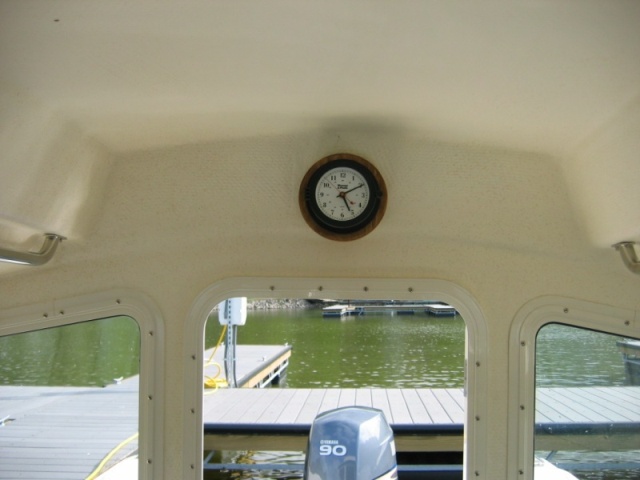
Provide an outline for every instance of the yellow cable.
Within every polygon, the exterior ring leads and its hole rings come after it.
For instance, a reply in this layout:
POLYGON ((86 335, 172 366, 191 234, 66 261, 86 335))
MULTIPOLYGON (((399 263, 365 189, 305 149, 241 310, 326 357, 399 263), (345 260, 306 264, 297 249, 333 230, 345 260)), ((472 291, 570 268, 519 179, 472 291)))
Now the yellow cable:
MULTIPOLYGON (((205 383, 204 381, 205 388, 209 388, 216 389, 220 387, 225 387, 229 385, 226 380, 221 378, 217 378, 221 372, 221 366, 217 363, 213 363, 209 365, 214 365, 218 370, 215 376, 205 376, 205 383)), ((213 393, 212 391, 208 393, 213 393)))
POLYGON ((227 325, 224 325, 220 335, 216 344, 208 361, 204 366, 208 366, 212 361, 218 349, 221 344, 227 329, 227 325))
POLYGON ((212 389, 214 390, 211 393, 215 392, 218 388, 228 386, 227 381, 218 377, 221 373, 221 366, 217 362, 213 362, 213 359, 218 349, 221 344, 227 329, 227 325, 224 325, 220 335, 216 344, 210 356, 209 360, 205 363, 204 367, 213 365, 217 367, 217 372, 213 377, 205 376, 204 384, 205 388, 212 389))
MULTIPOLYGON (((221 372, 221 368, 219 364, 212 361, 226 333, 227 326, 226 324, 223 328, 216 345, 210 357, 205 366, 215 365, 218 370, 215 376, 212 377, 206 376, 204 384, 206 388, 211 388, 215 390, 220 387, 226 387, 228 384, 226 380, 217 378, 221 372)), ((139 436, 137 432, 135 434, 123 441, 110 452, 100 463, 96 468, 85 480, 94 480, 99 474, 109 460, 121 449, 127 444, 139 436)))
POLYGON ((138 431, 136 433, 123 441, 112 450, 100 463, 96 468, 85 480, 94 480, 99 474, 109 460, 122 448, 127 444, 138 437, 138 431))
POLYGON ((205 388, 210 389, 209 391, 205 391, 204 395, 208 395, 214 393, 219 388, 223 387, 227 387, 228 385, 227 381, 223 379, 218 379, 214 378, 206 377, 204 382, 205 388))

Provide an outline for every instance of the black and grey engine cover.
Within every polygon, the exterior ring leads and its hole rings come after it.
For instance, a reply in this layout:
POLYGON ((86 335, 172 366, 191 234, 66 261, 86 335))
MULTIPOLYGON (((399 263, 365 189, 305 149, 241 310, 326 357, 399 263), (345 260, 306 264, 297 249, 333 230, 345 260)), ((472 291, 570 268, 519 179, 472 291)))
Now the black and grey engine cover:
POLYGON ((388 480, 397 479, 397 466, 393 433, 382 411, 365 407, 346 407, 323 413, 317 416, 311 428, 306 459, 304 478, 308 480, 388 480))

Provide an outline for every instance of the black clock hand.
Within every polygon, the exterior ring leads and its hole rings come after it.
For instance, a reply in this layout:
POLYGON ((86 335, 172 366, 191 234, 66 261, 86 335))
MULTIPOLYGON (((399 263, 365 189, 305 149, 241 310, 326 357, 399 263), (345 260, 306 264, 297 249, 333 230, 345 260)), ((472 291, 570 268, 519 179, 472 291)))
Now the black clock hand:
POLYGON ((344 194, 345 195, 355 190, 364 186, 364 183, 361 184, 345 192, 343 192, 344 194))
POLYGON ((350 211, 349 203, 355 204, 355 202, 351 202, 347 199, 346 195, 351 192, 355 190, 364 186, 364 183, 361 183, 361 184, 349 190, 342 192, 339 193, 339 196, 342 197, 349 211, 350 211))
POLYGON ((348 211, 351 211, 349 206, 349 202, 346 197, 346 193, 349 193, 347 192, 339 192, 338 197, 340 197, 344 200, 345 204, 347 207, 348 211))

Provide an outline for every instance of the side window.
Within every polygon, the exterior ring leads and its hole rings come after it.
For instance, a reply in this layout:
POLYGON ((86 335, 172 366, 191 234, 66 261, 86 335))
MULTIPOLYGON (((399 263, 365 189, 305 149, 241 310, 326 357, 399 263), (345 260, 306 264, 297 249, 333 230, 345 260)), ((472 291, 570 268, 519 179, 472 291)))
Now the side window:
POLYGON ((628 480, 640 478, 640 368, 640 341, 564 324, 547 324, 538 331, 536 342, 535 367, 535 480, 552 478, 590 480, 628 480))
POLYGON ((125 479, 128 471, 137 475, 138 417, 138 379, 140 364, 140 331, 137 323, 131 317, 113 317, 0 337, 0 478, 50 478, 93 479, 112 469, 113 474, 125 479))

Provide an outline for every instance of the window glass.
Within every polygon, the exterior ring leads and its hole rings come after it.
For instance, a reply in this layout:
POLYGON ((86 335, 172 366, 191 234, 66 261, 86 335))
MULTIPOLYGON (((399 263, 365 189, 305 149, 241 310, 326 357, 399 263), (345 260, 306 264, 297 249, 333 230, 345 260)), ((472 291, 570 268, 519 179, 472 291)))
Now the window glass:
POLYGON ((637 360, 640 349, 640 342, 601 332, 560 324, 549 324, 540 329, 536 343, 535 480, 551 479, 630 480, 640 478, 640 380, 640 364, 637 360))
POLYGON ((140 335, 137 323, 129 317, 113 317, 98 320, 18 334, 0 338, 0 478, 46 478, 91 479, 112 469, 112 473, 121 472, 121 478, 137 478, 138 387, 140 335))
MULTIPOLYGON (((302 478, 302 465, 305 459, 306 434, 288 437, 298 423, 310 425, 320 411, 353 404, 382 409, 390 424, 415 424, 416 435, 411 436, 412 446, 408 452, 408 435, 403 439, 396 436, 398 462, 404 464, 447 465, 449 478, 462 478, 462 453, 466 400, 464 394, 465 370, 465 323, 453 308, 432 302, 368 301, 349 300, 330 302, 289 299, 249 299, 246 323, 236 328, 236 380, 239 386, 250 380, 254 389, 237 388, 246 399, 233 399, 231 404, 224 399, 232 394, 225 381, 230 370, 225 364, 225 344, 229 335, 220 324, 218 311, 213 312, 206 325, 205 356, 205 394, 203 412, 205 436, 205 479, 258 478, 302 478), (246 444, 223 450, 224 434, 249 422, 263 423, 263 436, 245 437, 246 444), (264 433, 280 427, 284 430, 270 437, 264 433), (262 370, 255 366, 272 361, 272 365, 262 370), (226 470, 232 464, 241 471, 226 470), (420 437, 430 446, 422 448, 420 437)), ((432 478, 441 478, 437 468, 433 467, 432 478)))

